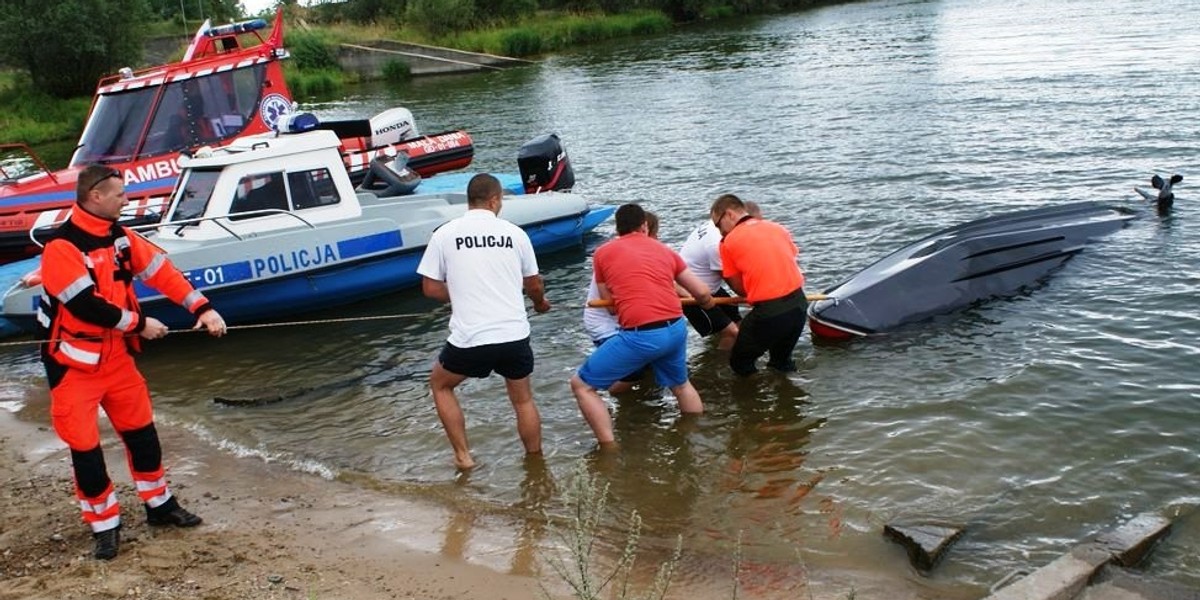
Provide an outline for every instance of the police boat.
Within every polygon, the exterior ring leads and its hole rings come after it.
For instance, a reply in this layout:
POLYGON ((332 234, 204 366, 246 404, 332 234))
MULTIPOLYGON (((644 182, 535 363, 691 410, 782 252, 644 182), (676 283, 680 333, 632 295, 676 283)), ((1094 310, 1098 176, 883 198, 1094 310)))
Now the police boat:
MULTIPOLYGON (((467 211, 467 197, 462 191, 392 195, 394 188, 356 188, 343 165, 338 136, 330 131, 316 129, 298 134, 264 134, 240 138, 225 146, 180 157, 181 174, 163 221, 137 228, 165 251, 196 288, 201 289, 230 323, 249 323, 357 301, 414 286, 421 281, 416 269, 433 229, 467 211)), ((609 217, 616 207, 592 204, 582 195, 553 190, 505 196, 500 216, 524 228, 539 254, 582 244, 583 236, 609 217)), ((18 278, 3 296, 0 334, 32 330, 41 285, 35 270, 18 278)), ((535 191, 573 179, 564 152, 523 165, 523 178, 535 191)), ((175 328, 191 326, 195 318, 140 282, 135 284, 144 311, 175 328)), ((549 136, 539 142, 533 153, 555 146, 549 136)), ((37 258, 21 261, 27 268, 37 268, 37 258)))
POLYGON ((825 298, 811 303, 807 312, 813 338, 840 340, 889 332, 901 326, 958 310, 991 298, 1014 294, 1043 280, 1084 248, 1089 241, 1121 229, 1135 214, 1129 210, 1088 201, 1057 206, 1017 211, 975 220, 929 235, 886 256, 842 282, 823 291, 825 298))

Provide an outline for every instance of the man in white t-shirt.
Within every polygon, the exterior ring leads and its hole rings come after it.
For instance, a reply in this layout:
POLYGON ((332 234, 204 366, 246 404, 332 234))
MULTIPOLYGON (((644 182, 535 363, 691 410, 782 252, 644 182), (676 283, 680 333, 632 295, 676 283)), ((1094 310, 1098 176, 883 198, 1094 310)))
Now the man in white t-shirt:
MULTIPOLYGON (((721 260, 719 250, 722 235, 709 217, 691 232, 679 251, 687 267, 705 283, 714 297, 727 297, 731 295, 724 287, 721 260)), ((684 314, 695 331, 704 337, 719 333, 718 349, 729 350, 736 340, 739 330, 738 324, 741 320, 740 312, 735 305, 719 305, 707 310, 694 305, 684 305, 684 314)), ((755 202, 745 202, 747 212, 756 217, 761 217, 761 211, 755 202)))
POLYGON ((423 276, 422 287, 425 296, 451 304, 450 335, 433 367, 430 382, 437 412, 451 444, 457 468, 466 470, 476 465, 470 453, 463 414, 454 391, 467 377, 484 378, 494 371, 505 378, 507 392, 516 414, 518 433, 528 454, 541 453, 541 419, 533 399, 530 378, 534 364, 523 292, 531 298, 535 310, 541 314, 550 310, 530 239, 521 228, 498 217, 502 206, 502 187, 495 177, 482 173, 469 180, 467 213, 446 223, 434 231, 416 272, 423 276))

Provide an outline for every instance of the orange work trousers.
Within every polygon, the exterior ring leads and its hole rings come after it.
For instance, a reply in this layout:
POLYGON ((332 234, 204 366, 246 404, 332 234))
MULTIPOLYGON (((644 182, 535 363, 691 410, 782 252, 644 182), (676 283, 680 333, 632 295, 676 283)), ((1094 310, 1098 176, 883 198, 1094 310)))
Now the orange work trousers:
POLYGON ((137 369, 132 356, 123 352, 102 361, 97 372, 89 373, 69 368, 59 383, 51 389, 51 419, 55 431, 71 450, 77 494, 85 522, 95 531, 104 531, 120 525, 120 510, 115 491, 107 472, 100 444, 98 410, 102 408, 125 444, 127 461, 139 497, 150 509, 159 506, 171 499, 161 461, 161 447, 154 427, 151 400, 144 378, 137 369))

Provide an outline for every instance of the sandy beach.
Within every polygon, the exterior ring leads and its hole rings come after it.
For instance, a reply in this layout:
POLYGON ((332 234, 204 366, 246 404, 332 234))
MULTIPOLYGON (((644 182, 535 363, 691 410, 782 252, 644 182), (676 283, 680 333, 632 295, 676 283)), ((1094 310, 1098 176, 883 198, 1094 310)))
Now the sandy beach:
MULTIPOLYGON (((0 410, 0 578, 0 599, 131 598, 279 599, 288 598, 342 598, 360 600, 404 598, 504 600, 544 597, 540 585, 546 585, 556 598, 571 598, 570 591, 543 566, 549 537, 543 533, 532 541, 514 524, 475 515, 463 515, 445 507, 298 472, 254 458, 238 458, 178 427, 160 427, 170 483, 183 504, 206 519, 203 525, 190 531, 147 527, 119 453, 120 445, 106 422, 101 426, 110 470, 123 503, 123 534, 120 555, 110 563, 90 558, 92 543, 74 504, 68 454, 48 426, 0 410)), ((804 571, 742 587, 738 598, 931 598, 911 581, 886 578, 874 573, 804 571)), ((667 597, 731 598, 727 577, 715 576, 712 581, 678 582, 667 597)))
POLYGON ((188 508, 204 517, 205 523, 193 530, 148 528, 117 449, 121 447, 110 431, 104 440, 111 472, 123 503, 123 532, 120 556, 109 563, 91 559, 91 540, 73 504, 68 455, 49 428, 19 421, 11 414, 0 411, 0 515, 0 599, 114 598, 118 597, 235 599, 250 598, 432 598, 530 598, 537 594, 537 580, 529 576, 500 576, 495 570, 448 556, 413 549, 405 540, 444 534, 439 531, 449 521, 445 511, 355 489, 351 485, 296 473, 258 460, 233 458, 176 427, 163 430, 165 459, 174 492, 188 508))

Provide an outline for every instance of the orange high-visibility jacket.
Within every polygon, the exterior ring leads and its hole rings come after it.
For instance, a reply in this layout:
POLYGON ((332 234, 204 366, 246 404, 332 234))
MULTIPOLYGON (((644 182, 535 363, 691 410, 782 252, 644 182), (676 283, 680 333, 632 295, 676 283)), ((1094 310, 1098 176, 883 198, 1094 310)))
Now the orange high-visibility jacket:
POLYGON ((136 232, 89 213, 76 206, 68 222, 59 227, 44 249, 41 265, 43 292, 38 313, 39 326, 44 339, 50 341, 43 348, 43 360, 51 360, 59 365, 94 372, 107 357, 140 349, 138 334, 146 325, 134 292, 133 279, 138 278, 198 316, 211 308, 210 304, 170 262, 163 251, 136 232))

